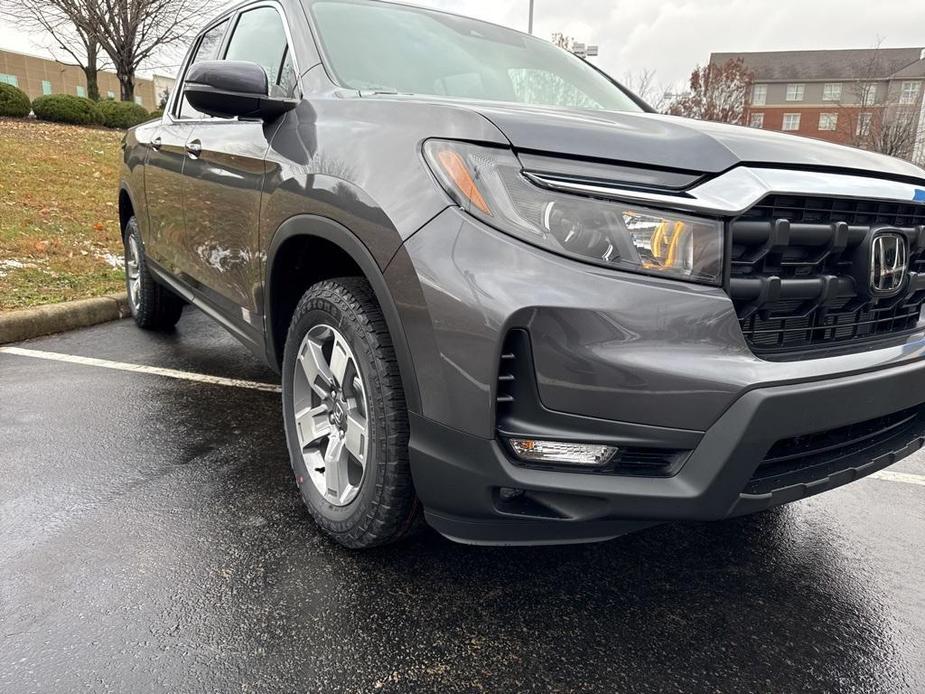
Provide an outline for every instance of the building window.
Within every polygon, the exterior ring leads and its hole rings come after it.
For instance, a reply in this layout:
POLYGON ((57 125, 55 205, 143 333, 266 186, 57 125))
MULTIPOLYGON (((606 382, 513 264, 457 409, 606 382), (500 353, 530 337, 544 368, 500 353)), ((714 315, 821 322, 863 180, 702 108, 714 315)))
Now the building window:
POLYGON ((842 96, 842 83, 825 83, 823 90, 823 101, 828 102, 837 102, 841 100, 842 96))
POLYGON ((76 95, 79 97, 86 97, 86 92, 85 87, 81 85, 77 85, 76 88, 76 95))
POLYGON ((869 136, 871 128, 872 117, 872 113, 863 113, 859 115, 856 131, 856 136, 865 137, 869 136))
POLYGON ((819 119, 819 125, 818 127, 820 131, 834 131, 837 129, 838 113, 821 113, 819 119))
POLYGON ((754 84, 752 91, 752 104, 758 106, 766 105, 767 93, 767 85, 761 84, 754 84))
POLYGON ((0 73, 0 83, 7 84, 18 88, 18 79, 16 75, 4 74, 0 73))
POLYGON ((920 89, 920 83, 915 81, 906 81, 901 84, 900 104, 907 105, 915 104, 918 100, 920 89))
POLYGON ((752 113, 750 116, 749 126, 753 128, 764 128, 764 119, 765 115, 762 111, 757 113, 752 113))
POLYGON ((136 104, 144 106, 143 105, 143 97, 141 96, 135 96, 134 99, 136 104))
POLYGON ((862 106, 870 106, 876 104, 878 87, 874 82, 860 85, 861 103, 862 106))
POLYGON ((801 113, 786 113, 783 117, 783 123, 782 130, 787 131, 796 131, 800 129, 801 113))
POLYGON ((107 98, 111 100, 115 100, 115 95, 114 91, 108 89, 107 94, 107 98))
POLYGON ((48 95, 52 94, 52 83, 48 80, 42 80, 42 91, 43 95, 48 95))
POLYGON ((786 91, 786 101, 791 102, 799 102, 804 100, 805 84, 788 84, 786 91))

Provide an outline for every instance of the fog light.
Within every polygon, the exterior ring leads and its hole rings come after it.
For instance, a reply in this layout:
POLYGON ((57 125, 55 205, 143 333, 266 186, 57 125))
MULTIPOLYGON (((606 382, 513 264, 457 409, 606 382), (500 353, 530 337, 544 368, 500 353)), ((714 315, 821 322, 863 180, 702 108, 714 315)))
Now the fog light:
POLYGON ((615 456, 619 449, 616 447, 597 444, 587 444, 511 438, 509 443, 515 455, 522 461, 536 463, 599 466, 607 463, 615 456))

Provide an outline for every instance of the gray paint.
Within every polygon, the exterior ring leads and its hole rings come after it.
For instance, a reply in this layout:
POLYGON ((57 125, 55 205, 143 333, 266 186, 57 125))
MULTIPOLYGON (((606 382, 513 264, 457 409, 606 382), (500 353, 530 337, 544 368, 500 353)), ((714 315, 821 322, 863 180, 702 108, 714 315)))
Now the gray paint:
POLYGON ((450 208, 409 241, 386 274, 414 352, 425 416, 477 435, 491 437, 493 430, 493 390, 502 340, 510 327, 525 327, 531 332, 541 399, 551 409, 607 419, 705 431, 742 393, 761 387, 867 371, 912 362, 925 358, 925 334, 906 336, 892 346, 838 357, 788 362, 771 362, 758 359, 746 345, 731 301, 723 290, 599 269, 538 250, 476 222, 456 208, 450 208))
MULTIPOLYGON (((297 46, 303 98, 297 107, 275 122, 173 122, 169 115, 128 134, 123 181, 140 214, 146 249, 162 278, 233 331, 249 348, 275 362, 280 348, 269 329, 274 298, 267 281, 288 246, 282 241, 302 234, 331 241, 354 259, 375 289, 393 336, 410 408, 433 426, 485 447, 494 436, 494 391, 502 342, 510 327, 525 327, 531 332, 540 399, 548 409, 602 419, 700 432, 710 430, 750 390, 860 374, 909 364, 925 357, 925 335, 921 332, 854 354, 797 362, 765 362, 747 348, 731 302, 724 290, 623 273, 562 258, 485 226, 452 205, 422 160, 421 145, 428 138, 453 138, 609 165, 667 170, 722 185, 715 177, 743 165, 871 175, 923 185, 925 172, 909 164, 874 154, 778 134, 643 113, 592 113, 469 101, 362 95, 335 85, 309 46, 297 46), (203 153, 190 158, 185 146, 199 138, 203 153), (242 262, 209 262, 216 257, 235 257, 242 262)), ((306 41, 312 31, 298 2, 282 2, 296 41, 306 41)), ((491 466, 490 459, 458 462, 445 457, 443 472, 415 465, 416 482, 464 470, 464 464, 491 466)), ((516 473, 526 484, 548 488, 555 478, 516 473)), ((499 478, 491 468, 479 493, 481 502, 499 478)), ((805 430, 831 421, 806 410, 805 430)), ((591 484, 571 475, 571 485, 591 484)))
MULTIPOLYGON (((761 362, 746 348, 730 301, 723 291, 602 270, 552 256, 480 225, 453 207, 421 159, 421 142, 430 137, 462 139, 580 158, 714 175, 744 163, 834 168, 925 180, 919 168, 881 155, 778 134, 643 113, 578 112, 504 104, 389 96, 365 97, 336 86, 317 62, 302 75, 303 103, 272 125, 233 122, 145 124, 129 135, 125 184, 138 200, 138 164, 147 156, 147 208, 152 220, 144 238, 153 260, 189 285, 212 307, 238 324, 244 308, 258 327, 268 299, 264 280, 272 271, 275 235, 288 221, 305 215, 329 220, 360 241, 383 273, 396 306, 418 382, 424 415, 485 438, 493 433, 493 384, 503 332, 515 323, 535 330, 536 360, 542 400, 553 409, 618 420, 704 431, 740 393, 753 386, 882 367, 922 356, 921 336, 909 337, 905 345, 845 357, 788 364, 761 362), (200 139, 204 152, 196 161, 183 154, 185 142, 200 139), (159 151, 146 147, 156 137, 162 138, 159 151)), ((312 31, 298 3, 283 3, 293 37, 303 41, 312 31)), ((297 49, 299 60, 309 63, 318 55, 312 46, 297 49)))
POLYGON ((925 179, 925 172, 913 164, 878 154, 807 138, 796 140, 791 136, 743 127, 647 113, 573 113, 566 110, 508 105, 471 106, 490 119, 511 141, 516 149, 548 152, 579 157, 595 158, 653 167, 670 168, 715 175, 741 163, 790 167, 823 167, 925 179))

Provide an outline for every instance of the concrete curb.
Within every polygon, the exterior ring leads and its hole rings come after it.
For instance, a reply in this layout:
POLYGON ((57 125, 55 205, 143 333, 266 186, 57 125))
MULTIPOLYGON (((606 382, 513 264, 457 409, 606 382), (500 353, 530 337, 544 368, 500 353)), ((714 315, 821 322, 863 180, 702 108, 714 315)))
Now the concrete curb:
POLYGON ((9 343, 94 325, 127 317, 130 313, 127 296, 124 292, 101 297, 54 304, 0 314, 0 344, 9 343))

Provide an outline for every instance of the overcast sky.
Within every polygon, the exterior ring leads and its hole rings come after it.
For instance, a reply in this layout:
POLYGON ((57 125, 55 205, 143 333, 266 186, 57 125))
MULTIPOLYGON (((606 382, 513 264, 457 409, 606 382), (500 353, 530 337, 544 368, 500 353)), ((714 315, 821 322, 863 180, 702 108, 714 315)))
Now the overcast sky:
MULTIPOLYGON (((557 30, 586 43, 598 43, 602 54, 594 62, 617 78, 646 69, 655 70, 658 82, 667 85, 685 81, 694 65, 705 62, 712 51, 768 50, 873 47, 880 38, 884 47, 925 46, 925 3, 921 0, 536 0, 534 34, 547 39, 557 30)), ((417 4, 446 9, 526 30, 529 0, 416 0, 417 4)), ((42 37, 27 36, 0 21, 0 48, 44 54, 42 37)), ((159 62, 167 64, 177 59, 168 56, 159 62)), ((216 0, 216 11, 226 3, 216 0)))

